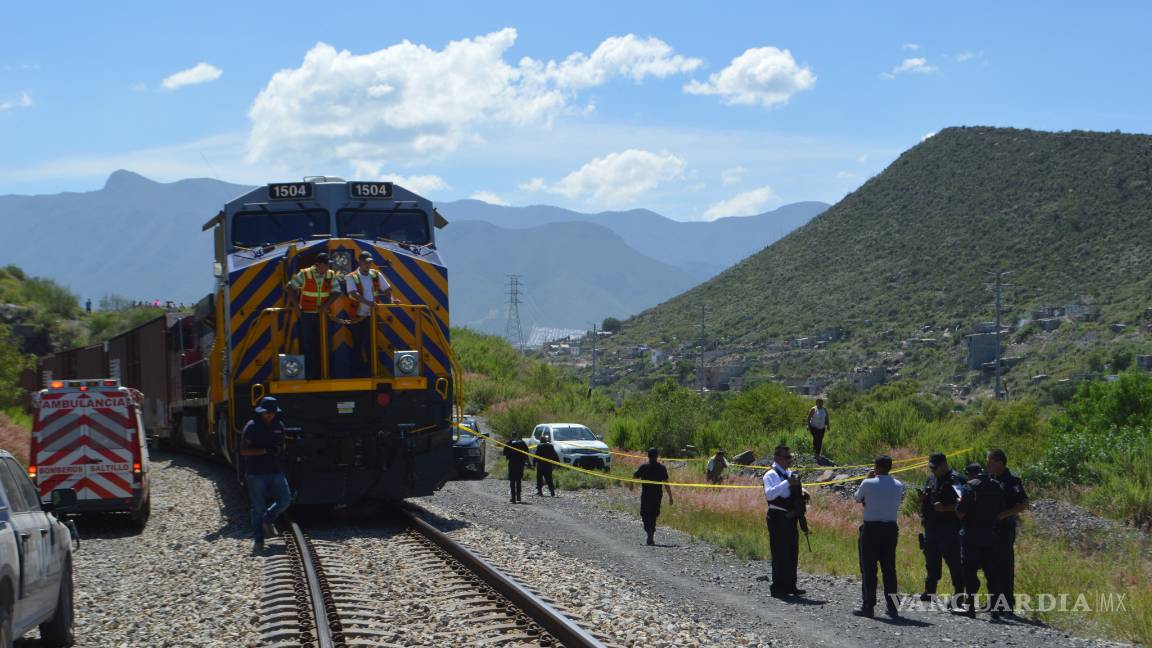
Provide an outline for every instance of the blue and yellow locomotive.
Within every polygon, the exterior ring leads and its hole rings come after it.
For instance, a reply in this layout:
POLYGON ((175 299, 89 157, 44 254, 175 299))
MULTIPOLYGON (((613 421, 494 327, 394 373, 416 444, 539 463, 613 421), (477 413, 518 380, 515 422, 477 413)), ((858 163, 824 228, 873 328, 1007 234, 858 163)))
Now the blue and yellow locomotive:
POLYGON ((333 505, 369 499, 396 499, 430 494, 442 486, 453 470, 452 434, 458 378, 450 345, 447 267, 436 248, 435 231, 447 224, 428 200, 392 183, 346 181, 322 176, 257 188, 230 202, 203 229, 214 231, 217 287, 209 303, 203 304, 201 321, 212 329, 202 438, 240 470, 239 435, 260 397, 277 397, 291 438, 283 459, 298 505, 333 505), (340 296, 319 313, 315 329, 303 325, 301 313, 290 304, 289 280, 326 252, 342 286, 363 252, 368 252, 390 286, 395 303, 374 304, 364 316, 347 296, 340 296))

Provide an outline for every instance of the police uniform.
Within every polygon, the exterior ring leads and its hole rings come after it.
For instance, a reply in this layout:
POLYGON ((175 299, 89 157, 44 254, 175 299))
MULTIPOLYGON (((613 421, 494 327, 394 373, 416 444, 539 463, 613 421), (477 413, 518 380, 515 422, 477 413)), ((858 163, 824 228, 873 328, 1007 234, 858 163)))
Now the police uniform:
POLYGON ((880 474, 862 481, 855 492, 854 499, 864 504, 863 522, 859 529, 858 550, 862 576, 862 606, 857 615, 871 616, 876 605, 877 565, 881 571, 886 611, 892 617, 898 616, 897 597, 896 553, 899 533, 898 522, 899 510, 904 498, 904 485, 889 474, 880 474))
POLYGON ((798 518, 790 514, 796 505, 791 496, 791 487, 787 480, 793 473, 773 462, 772 468, 766 472, 763 481, 765 493, 768 503, 766 519, 770 543, 772 578, 770 592, 772 596, 786 596, 798 592, 797 580, 799 544, 798 518))
MULTIPOLYGON (((545 484, 548 485, 550 496, 555 497, 555 487, 553 475, 554 464, 538 460, 536 463, 536 490, 538 495, 543 495, 543 488, 545 484)), ((560 458, 554 446, 551 441, 545 441, 537 445, 535 453, 539 459, 546 459, 558 462, 560 458)))
MULTIPOLYGON (((1000 585, 999 592, 1004 595, 1008 611, 1014 610, 1014 571, 1015 565, 1014 548, 1017 532, 1018 516, 1014 515, 998 522, 996 561, 1000 570, 1000 585)), ((1028 496, 1020 479, 1006 468, 996 479, 1004 492, 1005 510, 1010 509, 1028 500, 1028 496)))
MULTIPOLYGON (((990 598, 994 600, 1001 592, 1000 568, 998 564, 999 544, 999 524, 996 518, 997 512, 993 510, 985 511, 978 501, 978 493, 982 485, 990 481, 998 490, 1001 486, 989 475, 983 474, 964 485, 956 512, 963 514, 961 530, 961 559, 966 591, 968 596, 967 611, 971 617, 975 614, 975 597, 980 588, 979 571, 983 568, 990 598)), ((997 505, 998 510, 1003 510, 1003 506, 997 505)))
POLYGON ((938 581, 942 578, 942 561, 947 565, 955 594, 962 594, 965 589, 960 551, 959 520, 954 511, 937 512, 934 507, 936 503, 954 507, 960 501, 955 486, 965 483, 955 471, 950 471, 942 479, 933 474, 928 477, 924 486, 925 497, 921 507, 921 514, 924 532, 922 549, 925 557, 926 573, 924 594, 936 594, 938 581))
POLYGON ((525 463, 529 449, 525 441, 521 439, 517 439, 508 444, 503 453, 508 462, 508 475, 510 491, 510 502, 515 503, 521 501, 521 489, 525 463))

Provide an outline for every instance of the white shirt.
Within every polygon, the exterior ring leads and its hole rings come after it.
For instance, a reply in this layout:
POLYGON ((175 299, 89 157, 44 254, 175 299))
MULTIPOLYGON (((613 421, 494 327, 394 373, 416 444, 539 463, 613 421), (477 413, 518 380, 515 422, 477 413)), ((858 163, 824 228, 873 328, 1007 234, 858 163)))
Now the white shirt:
POLYGON ((789 477, 793 475, 792 471, 783 468, 773 462, 772 469, 766 472, 763 478, 764 490, 766 498, 769 502, 769 509, 782 510, 787 510, 786 508, 772 504, 772 500, 790 497, 790 486, 787 480, 781 477, 778 471, 782 472, 789 477))
POLYGON ((827 419, 827 410, 824 408, 818 408, 814 407, 811 411, 812 411, 811 417, 808 423, 813 427, 819 429, 823 429, 826 427, 827 419))
POLYGON ((905 488, 903 484, 890 475, 879 475, 863 480, 855 491, 854 500, 864 503, 863 522, 896 522, 904 497, 905 488))
MULTIPOLYGON (((363 300, 358 305, 358 316, 368 316, 371 312, 372 305, 375 300, 372 278, 370 274, 365 274, 358 271, 348 275, 348 292, 359 292, 363 300), (360 286, 360 290, 357 290, 357 286, 360 286)), ((382 276, 381 281, 382 287, 386 287, 387 283, 382 276)))

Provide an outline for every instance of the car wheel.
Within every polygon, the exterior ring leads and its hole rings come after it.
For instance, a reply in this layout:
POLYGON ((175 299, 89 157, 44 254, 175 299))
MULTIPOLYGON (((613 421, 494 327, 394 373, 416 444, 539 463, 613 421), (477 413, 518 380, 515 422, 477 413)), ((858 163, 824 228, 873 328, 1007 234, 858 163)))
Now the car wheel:
MULTIPOLYGON (((48 646, 71 646, 75 643, 72 565, 69 559, 62 574, 55 615, 50 620, 39 626, 42 644, 48 646)), ((0 646, 11 645, 0 642, 0 646)))
POLYGON ((150 496, 144 500, 144 501, 139 509, 131 514, 131 518, 133 526, 142 531, 146 526, 147 522, 150 517, 150 496))
POLYGON ((12 626, 11 609, 0 607, 0 648, 11 648, 14 641, 12 626))

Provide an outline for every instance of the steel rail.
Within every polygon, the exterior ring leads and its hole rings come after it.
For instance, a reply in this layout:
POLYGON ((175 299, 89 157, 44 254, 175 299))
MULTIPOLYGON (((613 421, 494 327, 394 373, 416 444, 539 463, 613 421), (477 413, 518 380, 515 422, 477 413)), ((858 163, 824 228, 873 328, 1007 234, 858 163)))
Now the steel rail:
POLYGON ((415 514, 418 508, 411 504, 397 508, 411 527, 449 554, 510 602, 567 648, 605 648, 604 644, 548 604, 479 557, 415 514))
POLYGON ((314 562, 311 547, 299 525, 294 520, 290 524, 290 531, 293 541, 296 545, 309 592, 309 599, 315 623, 316 639, 316 648, 335 648, 343 643, 338 644, 333 635, 324 592, 326 588, 322 587, 318 565, 314 562))

